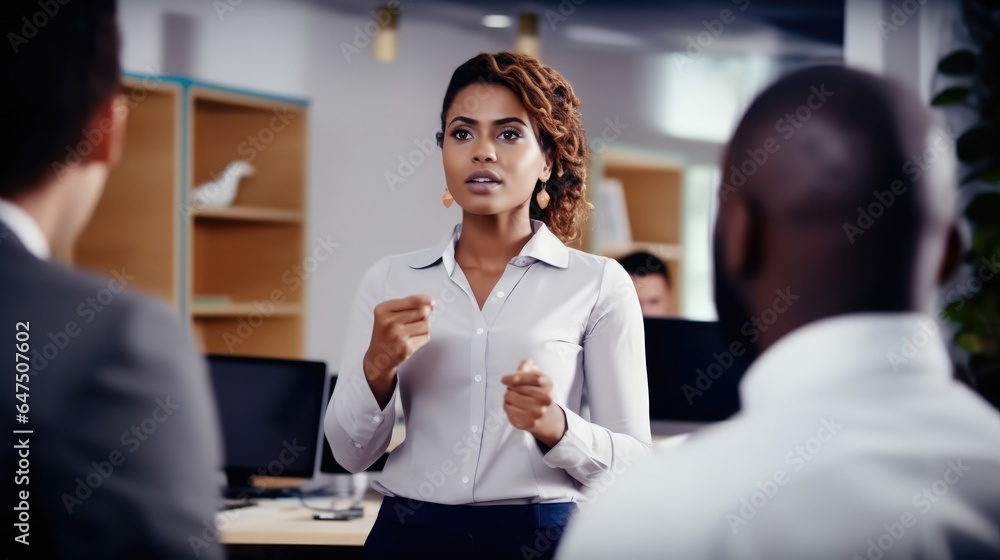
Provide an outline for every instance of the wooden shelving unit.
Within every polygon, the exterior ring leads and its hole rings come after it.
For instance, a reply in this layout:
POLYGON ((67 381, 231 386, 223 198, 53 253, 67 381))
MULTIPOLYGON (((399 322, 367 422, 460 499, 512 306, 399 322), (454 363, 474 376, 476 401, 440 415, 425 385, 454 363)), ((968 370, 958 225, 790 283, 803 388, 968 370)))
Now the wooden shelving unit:
POLYGON ((183 88, 177 84, 161 83, 154 89, 146 90, 140 81, 126 79, 120 89, 130 107, 121 161, 108 178, 103 195, 89 223, 78 239, 71 258, 77 265, 108 276, 116 271, 136 277, 131 289, 137 287, 178 307, 182 299, 181 279, 178 273, 181 258, 180 235, 181 226, 176 215, 181 187, 182 104, 183 88))
POLYGON ((238 197, 231 207, 219 210, 196 210, 191 224, 190 247, 192 267, 189 272, 190 296, 225 294, 236 303, 220 308, 202 307, 190 302, 192 320, 207 352, 299 357, 303 353, 305 291, 301 284, 290 284, 286 275, 304 258, 306 154, 306 108, 299 104, 286 103, 194 85, 190 91, 189 103, 192 116, 191 185, 212 181, 233 160, 250 161, 256 172, 241 182, 238 197))
POLYGON ((623 256, 636 251, 646 251, 651 253, 666 261, 681 261, 684 249, 678 244, 672 243, 634 242, 628 245, 619 245, 611 244, 602 246, 602 253, 608 256, 618 257, 623 256))
POLYGON ((125 76, 121 92, 132 99, 123 160, 111 174, 104 197, 73 253, 77 264, 106 274, 123 269, 136 277, 133 287, 164 297, 186 318, 204 352, 299 358, 304 354, 305 288, 303 278, 290 276, 305 257, 308 101, 219 87, 177 76, 125 76), (234 204, 225 208, 197 208, 187 195, 196 186, 216 179, 230 162, 239 160, 251 162, 256 172, 242 180, 234 204))
MULTIPOLYGON (((262 313, 261 308, 253 303, 233 303, 220 306, 209 306, 193 305, 191 311, 192 316, 199 319, 251 316, 255 313, 262 313)), ((304 309, 298 304, 274 304, 273 307, 269 306, 263 307, 270 317, 295 317, 301 315, 304 309)))
POLYGON ((613 178, 621 182, 624 192, 628 217, 632 233, 633 242, 627 246, 603 243, 595 236, 590 236, 589 243, 592 252, 615 258, 623 256, 635 251, 647 251, 658 256, 669 268, 673 287, 672 312, 679 315, 682 295, 683 243, 683 167, 675 161, 665 156, 642 154, 624 150, 609 150, 592 158, 591 173, 596 190, 600 189, 602 181, 607 178, 613 178))
POLYGON ((251 207, 230 207, 222 209, 200 209, 192 212, 193 217, 203 219, 225 220, 259 222, 292 223, 304 223, 304 214, 300 211, 269 208, 251 207))

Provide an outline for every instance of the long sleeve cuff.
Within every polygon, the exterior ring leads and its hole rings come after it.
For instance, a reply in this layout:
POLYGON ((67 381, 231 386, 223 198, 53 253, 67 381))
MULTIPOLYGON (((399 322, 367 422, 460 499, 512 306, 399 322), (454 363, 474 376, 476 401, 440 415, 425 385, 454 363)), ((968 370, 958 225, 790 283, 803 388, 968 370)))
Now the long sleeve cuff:
POLYGON ((605 456, 610 460, 612 452, 610 432, 587 421, 572 411, 563 407, 567 424, 566 432, 556 445, 543 456, 543 460, 548 466, 567 470, 578 480, 584 481, 605 471, 611 465, 600 461, 598 457, 605 456))
POLYGON ((339 398, 336 394, 332 407, 336 420, 347 440, 340 447, 351 455, 351 460, 357 464, 371 464, 386 448, 391 437, 395 416, 396 393, 395 391, 384 409, 380 407, 366 381, 356 375, 350 375, 338 381, 352 384, 340 395, 347 398, 339 398))

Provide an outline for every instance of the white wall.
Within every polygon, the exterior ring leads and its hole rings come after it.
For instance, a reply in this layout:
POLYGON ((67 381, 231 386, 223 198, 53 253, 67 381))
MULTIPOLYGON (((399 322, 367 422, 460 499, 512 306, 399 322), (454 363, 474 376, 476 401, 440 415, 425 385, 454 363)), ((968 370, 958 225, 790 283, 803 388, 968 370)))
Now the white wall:
POLYGON ((327 361, 332 371, 338 367, 346 325, 345 312, 365 269, 381 255, 412 250, 434 243, 461 218, 456 207, 446 211, 439 201, 444 184, 439 154, 435 151, 402 183, 390 190, 383 173, 398 171, 400 156, 408 157, 419 140, 433 140, 444 91, 453 68, 476 53, 504 48, 474 34, 412 20, 400 28, 400 56, 390 65, 375 63, 368 48, 348 61, 341 49, 341 41, 352 42, 370 18, 346 15, 303 2, 244 2, 221 19, 208 0, 124 0, 120 6, 124 69, 137 72, 161 71, 165 48, 162 26, 165 13, 182 14, 191 18, 194 39, 189 76, 230 86, 310 98, 309 251, 322 239, 331 239, 340 248, 309 277, 307 336, 307 356, 327 361), (421 45, 418 52, 406 45, 421 45))
POLYGON ((846 65, 894 78, 914 89, 928 103, 932 96, 932 85, 936 79, 936 64, 943 54, 942 49, 954 41, 954 24, 957 17, 957 0, 846 0, 844 57, 846 65))
MULTIPOLYGON (((351 43, 372 17, 343 13, 301 0, 245 1, 220 17, 210 0, 121 0, 120 5, 125 69, 138 72, 163 71, 164 56, 175 59, 189 52, 190 64, 180 72, 213 83, 310 98, 309 250, 325 238, 340 246, 309 278, 307 336, 307 356, 327 361, 333 371, 339 366, 347 310, 364 270, 380 256, 429 246, 448 233, 461 217, 457 206, 445 211, 439 201, 444 182, 439 153, 435 148, 404 182, 390 189, 384 173, 399 171, 400 157, 409 157, 418 147, 417 142, 434 141, 443 93, 454 67, 481 51, 495 52, 513 47, 474 27, 469 30, 406 18, 405 5, 400 24, 400 55, 391 65, 374 62, 369 47, 347 60, 340 44, 351 43), (164 46, 163 22, 168 13, 189 18, 191 41, 164 46)), ((546 49, 543 41, 542 59, 566 76, 582 99, 585 125, 592 147, 603 147, 598 138, 618 135, 607 145, 686 155, 687 161, 715 165, 720 150, 717 144, 668 138, 655 123, 658 100, 649 86, 664 81, 655 55, 614 54, 546 49), (619 123, 619 130, 609 129, 609 121, 619 123)))

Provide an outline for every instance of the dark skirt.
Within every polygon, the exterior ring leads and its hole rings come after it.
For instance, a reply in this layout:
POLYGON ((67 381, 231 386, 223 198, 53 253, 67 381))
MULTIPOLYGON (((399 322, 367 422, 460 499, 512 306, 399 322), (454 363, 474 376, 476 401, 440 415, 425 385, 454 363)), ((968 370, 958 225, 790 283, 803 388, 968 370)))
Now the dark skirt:
POLYGON ((569 502, 539 504, 483 506, 438 504, 403 498, 384 497, 374 526, 365 543, 364 558, 369 560, 438 558, 443 559, 511 559, 524 560, 553 558, 556 547, 570 518, 577 510, 577 503, 569 502))

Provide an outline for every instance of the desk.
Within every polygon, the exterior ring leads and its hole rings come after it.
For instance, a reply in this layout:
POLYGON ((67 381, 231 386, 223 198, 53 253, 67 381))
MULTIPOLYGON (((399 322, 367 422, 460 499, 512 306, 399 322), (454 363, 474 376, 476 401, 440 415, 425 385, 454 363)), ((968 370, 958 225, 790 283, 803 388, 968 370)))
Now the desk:
MULTIPOLYGON (((271 500, 257 500, 258 505, 250 507, 218 512, 216 526, 220 528, 220 539, 224 544, 245 545, 309 545, 362 546, 373 525, 382 500, 382 495, 370 490, 363 501, 364 517, 347 521, 318 521, 311 518, 315 512, 303 506, 298 498, 286 498, 271 500)), ((658 447, 672 447, 682 444, 687 435, 670 437, 653 436, 653 444, 658 447)), ((323 505, 323 498, 308 498, 309 504, 323 505)), ((402 430, 394 430, 394 440, 398 438, 396 432, 402 430)))
MULTIPOLYGON (((274 500, 257 500, 259 505, 219 512, 216 517, 222 543, 229 545, 309 545, 362 547, 374 523, 381 503, 381 495, 368 494, 363 501, 364 515, 358 519, 343 521, 320 521, 312 519, 316 511, 303 507, 298 499, 285 498, 274 500)), ((308 498, 309 504, 323 504, 322 498, 308 498)))
MULTIPOLYGON (((382 495, 369 490, 362 503, 364 514, 362 518, 346 521, 317 521, 312 518, 316 511, 303 507, 299 498, 285 498, 272 500, 258 499, 258 505, 249 507, 219 512, 216 518, 221 542, 228 547, 230 559, 247 558, 337 558, 360 557, 361 548, 373 526, 382 500, 382 495)), ((684 441, 685 436, 671 438, 653 437, 654 445, 667 447, 677 445, 684 441)), ((324 498, 307 498, 309 504, 322 505, 324 498)))
MULTIPOLYGON (((345 521, 319 521, 312 519, 316 511, 303 506, 299 498, 257 499, 255 506, 223 511, 216 514, 216 525, 220 533, 219 539, 227 548, 231 560, 243 558, 360 558, 361 549, 374 524, 383 496, 370 489, 361 503, 365 513, 361 518, 345 521)), ((302 479, 263 478, 255 480, 263 488, 299 487, 309 481, 302 479)), ((405 428, 402 424, 394 426, 388 452, 398 446, 405 438, 405 428)), ((322 507, 330 503, 331 498, 311 497, 306 500, 311 505, 322 507)))

